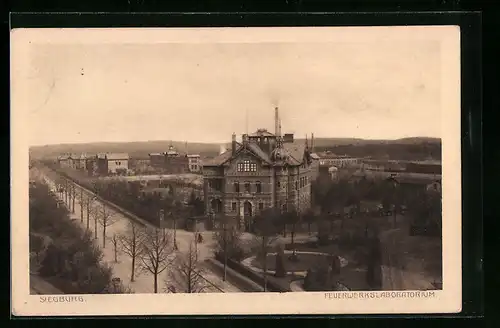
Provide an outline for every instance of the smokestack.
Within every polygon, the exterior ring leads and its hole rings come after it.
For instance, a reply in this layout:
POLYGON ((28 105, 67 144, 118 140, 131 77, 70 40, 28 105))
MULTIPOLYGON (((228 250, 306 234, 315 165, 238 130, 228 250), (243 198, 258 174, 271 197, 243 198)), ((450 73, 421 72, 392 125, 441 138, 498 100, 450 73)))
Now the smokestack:
POLYGON ((231 146, 232 154, 235 155, 236 151, 236 135, 234 132, 232 135, 232 141, 231 146))
POLYGON ((311 152, 314 152, 314 133, 312 133, 311 136, 311 152))
POLYGON ((279 111, 278 107, 275 107, 275 134, 276 136, 280 136, 280 124, 279 115, 279 111))

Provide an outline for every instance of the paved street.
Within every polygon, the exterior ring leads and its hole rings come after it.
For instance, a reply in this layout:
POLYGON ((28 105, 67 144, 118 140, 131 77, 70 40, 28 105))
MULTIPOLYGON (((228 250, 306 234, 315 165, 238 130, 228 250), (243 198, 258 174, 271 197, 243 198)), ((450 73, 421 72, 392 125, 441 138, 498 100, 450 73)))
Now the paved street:
MULTIPOLYGON (((129 256, 125 254, 118 254, 118 262, 114 262, 114 247, 110 240, 106 240, 106 244, 103 250, 103 261, 107 263, 113 268, 114 276, 120 278, 125 286, 129 286, 135 293, 154 293, 154 287, 153 277, 151 273, 147 272, 136 270, 134 283, 130 281, 131 273, 131 260, 129 256)), ((227 282, 223 282, 221 278, 210 270, 206 269, 201 275, 216 287, 212 286, 205 291, 207 292, 241 292, 237 287, 227 282)), ((113 219, 114 223, 106 228, 107 239, 111 237, 115 234, 122 234, 127 230, 128 224, 130 219, 118 212, 114 212, 113 219)), ((213 247, 214 241, 212 237, 212 232, 202 232, 204 242, 198 245, 199 257, 201 262, 208 258, 213 256, 213 247)), ((182 230, 177 230, 177 241, 179 252, 186 252, 189 247, 189 243, 193 241, 194 233, 182 230)), ((75 213, 70 214, 71 219, 77 221, 85 230, 86 226, 86 212, 84 209, 84 221, 81 223, 80 206, 75 200, 75 213)), ((167 273, 165 270, 158 278, 158 292, 165 292, 166 286, 165 280, 167 273)), ((98 222, 97 227, 98 232, 96 242, 102 250, 102 227, 98 222)), ((45 174, 45 179, 55 191, 55 182, 45 174)), ((90 230, 94 236, 95 223, 91 216, 90 225, 90 230)), ((63 198, 57 193, 57 197, 63 198)), ((176 286, 177 290, 180 287, 176 286)))

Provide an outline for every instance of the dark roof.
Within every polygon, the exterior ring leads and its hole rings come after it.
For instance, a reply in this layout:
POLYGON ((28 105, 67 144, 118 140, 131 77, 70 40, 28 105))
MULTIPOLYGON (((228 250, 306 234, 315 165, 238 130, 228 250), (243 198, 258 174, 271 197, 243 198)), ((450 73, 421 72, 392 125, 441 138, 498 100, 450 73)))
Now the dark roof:
POLYGON ((298 165, 302 164, 304 158, 305 146, 306 145, 301 142, 299 143, 285 143, 284 142, 283 147, 288 154, 289 156, 287 163, 291 165, 298 165))
POLYGON ((267 153, 264 152, 257 144, 250 142, 247 144, 247 148, 249 149, 262 160, 269 164, 272 163, 272 162, 267 153))
MULTIPOLYGON (((283 149, 286 155, 288 155, 286 163, 290 165, 298 165, 302 164, 304 157, 305 148, 305 144, 301 143, 283 143, 283 149)), ((232 158, 232 151, 228 150, 214 158, 204 161, 203 164, 205 166, 218 166, 223 164, 232 158)), ((270 158, 268 154, 261 149, 257 144, 250 142, 246 144, 246 149, 250 150, 254 154, 260 159, 265 162, 269 164, 273 163, 272 159, 270 158)), ((245 148, 242 144, 237 143, 236 155, 245 148)))
POLYGON ((129 159, 129 155, 126 153, 109 153, 111 154, 106 154, 106 158, 109 160, 120 160, 129 159))
POLYGON ((263 137, 261 136, 268 137, 274 137, 276 136, 265 129, 258 129, 258 130, 248 135, 250 137, 263 137))

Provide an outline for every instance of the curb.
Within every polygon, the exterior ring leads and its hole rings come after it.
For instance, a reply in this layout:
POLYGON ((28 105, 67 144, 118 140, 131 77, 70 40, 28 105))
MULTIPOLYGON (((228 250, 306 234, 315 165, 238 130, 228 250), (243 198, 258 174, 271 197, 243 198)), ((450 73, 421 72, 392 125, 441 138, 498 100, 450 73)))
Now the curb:
MULTIPOLYGON (((243 292, 262 292, 263 290, 262 286, 261 286, 252 280, 242 275, 234 270, 228 266, 226 266, 227 280, 231 283, 237 287, 241 287, 243 292)), ((218 261, 210 258, 205 261, 211 269, 215 272, 223 275, 224 269, 223 264, 218 261)))

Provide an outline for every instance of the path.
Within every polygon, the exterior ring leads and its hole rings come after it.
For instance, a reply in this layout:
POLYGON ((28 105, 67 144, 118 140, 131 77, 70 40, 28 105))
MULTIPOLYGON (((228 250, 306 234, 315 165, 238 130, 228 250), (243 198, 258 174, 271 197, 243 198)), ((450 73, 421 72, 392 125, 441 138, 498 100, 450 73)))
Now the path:
MULTIPOLYGON (((131 260, 129 256, 125 254, 118 254, 118 262, 114 262, 114 247, 110 240, 106 240, 105 246, 103 249, 102 237, 102 226, 98 223, 97 230, 98 230, 96 242, 103 251, 103 262, 107 263, 113 268, 114 276, 120 278, 125 286, 129 287, 136 293, 154 293, 154 287, 153 278, 152 273, 136 270, 135 275, 135 281, 131 283, 131 260)), ((211 271, 206 269, 202 276, 217 287, 212 286, 205 291, 208 292, 241 292, 237 287, 227 282, 222 281, 220 277, 211 271)), ((123 233, 127 230, 130 219, 122 214, 114 211, 113 219, 114 223, 106 228, 107 239, 114 235, 123 233)), ((201 263, 206 259, 213 256, 213 233, 208 231, 202 233, 204 242, 198 245, 199 257, 201 263)), ((182 230, 177 230, 177 243, 180 252, 186 251, 189 247, 189 243, 193 241, 194 233, 182 230)), ((70 213, 70 218, 80 224, 86 230, 86 212, 84 208, 84 219, 81 223, 80 206, 76 200, 74 213, 70 213)), ((165 292, 166 287, 165 278, 168 272, 164 271, 158 278, 158 293, 165 292)), ((43 176, 53 191, 55 187, 54 179, 45 174, 43 176)), ((95 222, 91 216, 89 227, 93 235, 95 230, 95 222)), ((62 200, 63 198, 56 192, 56 196, 62 200)), ((101 205, 100 201, 96 201, 101 205)))

